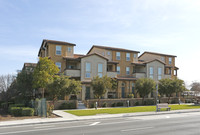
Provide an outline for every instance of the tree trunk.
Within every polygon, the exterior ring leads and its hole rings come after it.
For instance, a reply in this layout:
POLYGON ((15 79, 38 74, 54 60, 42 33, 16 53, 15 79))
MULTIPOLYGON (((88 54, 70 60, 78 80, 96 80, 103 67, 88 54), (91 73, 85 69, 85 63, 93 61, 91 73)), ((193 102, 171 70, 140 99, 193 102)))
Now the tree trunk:
POLYGON ((170 99, 170 96, 168 96, 168 104, 171 104, 169 103, 170 99))
POLYGON ((144 100, 145 96, 143 96, 142 101, 143 106, 144 104, 144 100))
POLYGON ((42 98, 44 98, 44 88, 42 88, 42 98))

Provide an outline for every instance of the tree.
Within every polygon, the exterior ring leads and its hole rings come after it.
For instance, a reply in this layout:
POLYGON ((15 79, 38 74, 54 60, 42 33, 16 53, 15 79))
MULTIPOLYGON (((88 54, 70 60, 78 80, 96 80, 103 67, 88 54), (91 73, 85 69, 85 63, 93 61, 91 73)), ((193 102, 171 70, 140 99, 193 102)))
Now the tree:
POLYGON ((35 69, 34 68, 33 79, 33 84, 34 88, 41 88, 42 90, 42 96, 44 99, 44 91, 47 86, 48 82, 53 79, 53 76, 59 72, 59 68, 53 63, 53 61, 46 57, 42 58, 40 56, 39 61, 35 69))
POLYGON ((24 70, 20 73, 18 73, 16 80, 17 84, 17 88, 18 95, 19 97, 17 98, 23 102, 28 103, 32 98, 33 100, 33 74, 32 72, 28 72, 24 70))
MULTIPOLYGON (((170 98, 172 95, 172 94, 177 92, 178 93, 185 91, 186 89, 184 85, 184 81, 179 79, 171 79, 167 78, 165 79, 161 79, 159 82, 159 88, 158 90, 161 95, 166 95, 168 98, 168 104, 170 99, 170 98)), ((180 94, 179 95, 180 97, 180 94)))
POLYGON ((72 94, 76 95, 77 94, 81 91, 82 88, 80 87, 82 86, 80 81, 77 81, 73 79, 70 79, 69 84, 69 86, 67 87, 65 87, 64 91, 65 89, 65 93, 68 97, 68 95, 72 94))
POLYGON ((200 92, 200 82, 194 82, 190 85, 191 89, 190 90, 195 92, 195 94, 199 94, 200 92))
POLYGON ((91 84, 93 88, 93 92, 95 97, 99 99, 99 103, 100 102, 100 98, 107 92, 107 89, 111 89, 112 87, 112 79, 110 77, 104 76, 100 78, 101 77, 97 76, 95 77, 94 77, 91 84))
POLYGON ((177 79, 173 79, 172 83, 172 87, 173 87, 175 92, 178 93, 179 93, 179 99, 180 97, 180 93, 183 93, 181 92, 186 91, 185 84, 183 80, 179 79, 175 78, 177 79))
POLYGON ((1 98, 0 96, 1 100, 2 100, 6 102, 8 102, 11 98, 11 97, 16 93, 11 91, 15 90, 13 86, 16 84, 15 79, 16 77, 13 75, 10 74, 6 75, 1 75, 0 78, 0 90, 1 98))
POLYGON ((175 94, 175 89, 173 87, 173 83, 172 85, 173 80, 168 78, 164 79, 159 80, 159 83, 158 90, 161 95, 166 95, 168 98, 168 102, 169 104, 170 97, 171 97, 174 92, 175 94))
POLYGON ((146 95, 147 96, 152 92, 154 92, 152 91, 156 89, 155 88, 156 84, 155 81, 149 78, 141 78, 137 80, 135 86, 137 92, 140 96, 141 98, 142 96, 142 103, 144 103, 144 99, 146 95))
POLYGON ((55 75, 53 78, 53 80, 51 80, 47 86, 48 92, 50 99, 52 99, 53 103, 54 105, 54 103, 58 98, 59 97, 62 95, 64 90, 69 87, 70 82, 68 81, 70 81, 67 77, 63 76, 59 76, 55 75))

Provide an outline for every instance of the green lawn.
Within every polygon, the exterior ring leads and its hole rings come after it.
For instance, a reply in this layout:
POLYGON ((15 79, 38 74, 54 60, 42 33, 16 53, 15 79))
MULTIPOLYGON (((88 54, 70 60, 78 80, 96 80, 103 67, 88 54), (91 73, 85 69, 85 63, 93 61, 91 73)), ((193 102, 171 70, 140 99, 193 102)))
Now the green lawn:
MULTIPOLYGON (((72 110, 66 111, 64 112, 70 113, 74 115, 81 116, 86 116, 100 114, 112 114, 127 113, 144 112, 151 112, 156 111, 156 106, 144 106, 140 107, 136 107, 122 108, 112 108, 106 109, 90 110, 72 110)), ((200 106, 192 105, 169 105, 171 108, 171 110, 175 110, 188 109, 200 109, 200 106)), ((167 109, 162 109, 165 110, 167 109)))

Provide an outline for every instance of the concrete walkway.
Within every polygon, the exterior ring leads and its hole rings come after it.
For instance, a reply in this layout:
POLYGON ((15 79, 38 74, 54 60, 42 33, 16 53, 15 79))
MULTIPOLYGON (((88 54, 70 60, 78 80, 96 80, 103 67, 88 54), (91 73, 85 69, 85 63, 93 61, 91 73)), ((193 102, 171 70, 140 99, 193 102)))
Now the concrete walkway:
POLYGON ((64 112, 64 110, 55 110, 53 113, 61 117, 57 118, 45 118, 27 119, 22 120, 8 121, 1 121, 0 123, 0 127, 11 126, 22 125, 33 124, 37 124, 52 123, 57 122, 76 121, 98 119, 114 118, 125 117, 131 117, 144 116, 155 115, 170 114, 183 113, 200 112, 200 109, 189 109, 185 110, 174 110, 170 111, 154 112, 147 112, 131 113, 113 114, 100 114, 92 116, 77 116, 64 112))

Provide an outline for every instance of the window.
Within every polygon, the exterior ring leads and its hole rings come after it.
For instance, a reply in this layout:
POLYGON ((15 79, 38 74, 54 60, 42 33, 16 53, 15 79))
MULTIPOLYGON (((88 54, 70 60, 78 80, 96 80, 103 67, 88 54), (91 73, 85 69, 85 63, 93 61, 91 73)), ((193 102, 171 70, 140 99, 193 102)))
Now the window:
POLYGON ((137 54, 134 53, 133 56, 135 58, 137 58, 137 54))
POLYGON ((72 48, 70 47, 68 47, 68 52, 71 52, 72 48))
POLYGON ((104 56, 104 52, 102 52, 103 57, 104 56))
POLYGON ((130 53, 126 53, 126 61, 130 61, 130 53))
POLYGON ((110 56, 110 51, 109 52, 108 50, 107 55, 110 56))
POLYGON ((92 77, 90 76, 91 68, 91 64, 90 63, 86 63, 86 73, 85 77, 88 78, 92 77))
POLYGON ((165 62, 165 57, 161 57, 161 61, 165 62))
POLYGON ((130 67, 126 67, 126 74, 130 74, 130 67))
POLYGON ((120 60, 120 52, 116 52, 116 59, 119 60, 120 60))
POLYGON ((60 62, 56 62, 56 65, 59 69, 61 72, 61 63, 60 62))
POLYGON ((61 46, 56 46, 56 55, 61 55, 61 46))
POLYGON ((120 74, 120 68, 121 67, 117 66, 117 74, 120 74))
POLYGON ((158 80, 161 80, 162 78, 162 68, 160 66, 158 69, 158 80))
POLYGON ((103 64, 98 64, 98 76, 101 77, 103 76, 103 64))
POLYGON ((172 64, 172 59, 173 58, 169 57, 169 64, 172 64))
POLYGON ((152 80, 153 79, 154 73, 153 69, 154 71, 153 67, 150 67, 149 70, 149 76, 152 80))

